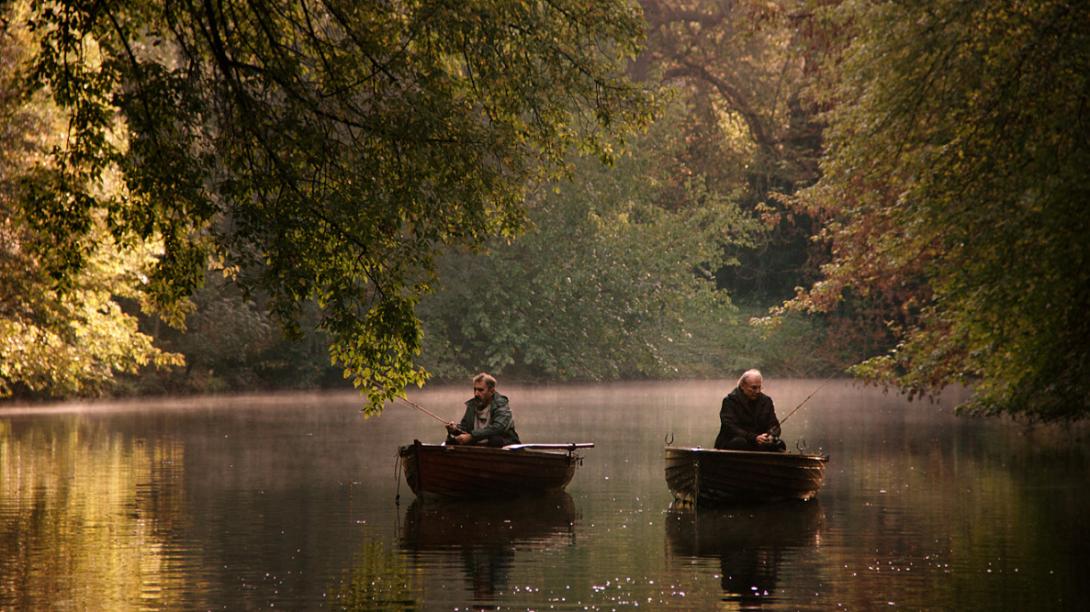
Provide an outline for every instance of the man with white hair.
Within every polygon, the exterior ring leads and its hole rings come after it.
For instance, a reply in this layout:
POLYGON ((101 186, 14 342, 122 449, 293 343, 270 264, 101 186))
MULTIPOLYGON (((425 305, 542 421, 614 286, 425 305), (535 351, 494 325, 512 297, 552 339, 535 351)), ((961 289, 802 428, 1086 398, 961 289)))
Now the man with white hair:
POLYGON ((763 377, 757 369, 750 369, 742 374, 735 389, 723 399, 720 415, 721 428, 715 442, 715 449, 737 450, 786 451, 786 446, 779 438, 781 431, 771 398, 762 393, 763 377))

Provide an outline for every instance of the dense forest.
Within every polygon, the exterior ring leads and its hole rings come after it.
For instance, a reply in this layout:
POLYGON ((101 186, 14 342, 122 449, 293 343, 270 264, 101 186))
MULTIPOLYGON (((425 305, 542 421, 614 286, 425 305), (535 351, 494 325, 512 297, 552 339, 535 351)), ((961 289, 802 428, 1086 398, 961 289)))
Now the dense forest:
POLYGON ((975 389, 965 411, 1049 420, 1080 418, 1090 409, 1090 218, 1083 208, 1090 188, 1090 4, 1064 1, 646 0, 437 1, 257 0, 202 3, 0 0, 0 393, 14 399, 356 386, 375 410, 408 387, 488 370, 507 382, 725 377, 754 366, 773 376, 851 375, 922 397, 959 383, 975 389))

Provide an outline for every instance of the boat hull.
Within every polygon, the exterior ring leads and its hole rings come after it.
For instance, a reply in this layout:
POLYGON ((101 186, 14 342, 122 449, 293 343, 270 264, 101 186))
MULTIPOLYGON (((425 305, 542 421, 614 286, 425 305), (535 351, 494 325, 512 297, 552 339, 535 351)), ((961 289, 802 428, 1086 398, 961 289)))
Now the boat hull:
POLYGON ((417 497, 428 495, 452 498, 512 497, 561 491, 572 479, 576 465, 582 460, 579 456, 567 451, 513 450, 475 446, 437 445, 416 443, 399 448, 399 454, 407 482, 417 497))
POLYGON ((792 500, 808 500, 814 497, 823 485, 827 456, 769 452, 665 447, 665 472, 667 484, 679 506, 702 504, 714 505, 792 500))

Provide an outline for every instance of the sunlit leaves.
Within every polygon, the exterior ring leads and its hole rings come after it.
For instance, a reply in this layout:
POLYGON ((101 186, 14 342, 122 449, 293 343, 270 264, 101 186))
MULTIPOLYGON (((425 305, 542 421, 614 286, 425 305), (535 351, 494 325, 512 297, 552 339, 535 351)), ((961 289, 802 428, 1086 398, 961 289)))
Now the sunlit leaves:
MULTIPOLYGON (((165 249, 145 288, 149 303, 179 322, 185 312, 179 308, 200 284, 210 256, 239 271, 239 280, 270 292, 269 308, 291 328, 304 304, 314 300, 324 309, 320 326, 334 338, 331 353, 358 387, 367 391, 372 409, 426 375, 411 362, 421 343, 414 307, 430 283, 433 253, 440 245, 472 243, 519 233, 525 219, 523 201, 527 185, 554 177, 571 150, 585 150, 610 159, 613 136, 647 120, 649 96, 622 77, 623 62, 634 55, 643 27, 632 2, 584 0, 362 3, 342 0, 229 0, 215 3, 35 3, 32 21, 39 36, 33 84, 46 89, 67 112, 71 140, 55 156, 60 177, 42 197, 50 214, 39 227, 61 239, 80 234, 80 228, 59 223, 63 206, 73 207, 74 219, 87 219, 93 209, 106 210, 111 232, 123 244, 159 236, 165 249), (122 174, 126 197, 112 200, 70 177, 94 183, 107 169, 122 174), (110 139, 117 125, 123 138, 110 139)), ((50 270, 62 281, 78 270, 87 252, 64 244, 50 270)))
MULTIPOLYGON (((134 373, 147 366, 178 365, 181 356, 156 349, 151 338, 138 330, 137 319, 119 305, 122 297, 134 304, 157 251, 155 241, 120 244, 110 234, 104 211, 93 208, 93 202, 114 202, 120 190, 112 174, 97 166, 92 152, 72 150, 52 157, 50 153, 64 150, 67 129, 59 111, 44 95, 36 94, 18 86, 28 67, 30 34, 22 27, 26 6, 15 5, 3 16, 13 18, 0 33, 0 148, 0 397, 18 390, 43 396, 90 395, 109 389, 118 373, 134 373), (81 172, 66 171, 64 165, 83 155, 91 155, 81 172)), ((99 118, 87 119, 97 127, 79 127, 77 120, 71 129, 98 131, 99 145, 110 137, 99 118)))
POLYGON ((140 332, 135 317, 123 311, 117 301, 118 297, 134 297, 139 275, 150 258, 150 252, 121 250, 112 244, 100 225, 92 234, 101 241, 99 247, 71 280, 72 287, 63 293, 53 290, 48 279, 41 276, 33 267, 5 277, 13 283, 0 292, 0 298, 9 303, 19 300, 23 307, 3 312, 0 321, 0 395, 10 394, 17 384, 33 393, 52 396, 93 395, 110 388, 117 373, 136 373, 146 366, 181 365, 181 356, 164 352, 152 345, 152 338, 140 332), (28 292, 17 296, 8 295, 9 289, 28 292))

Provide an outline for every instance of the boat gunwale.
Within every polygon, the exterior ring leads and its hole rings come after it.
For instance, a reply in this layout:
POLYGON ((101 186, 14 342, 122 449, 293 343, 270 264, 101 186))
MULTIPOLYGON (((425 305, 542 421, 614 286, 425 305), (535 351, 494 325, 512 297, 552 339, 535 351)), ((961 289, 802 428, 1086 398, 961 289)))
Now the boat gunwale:
POLYGON ((576 449, 543 450, 523 448, 508 449, 503 447, 493 447, 469 445, 455 445, 419 443, 399 446, 399 456, 405 457, 416 451, 432 452, 478 454, 491 454, 502 455, 506 457, 528 457, 552 460, 556 459, 577 460, 582 456, 574 454, 576 449))
POLYGON ((759 460, 775 458, 791 458, 789 459, 777 459, 781 462, 791 462, 798 463, 800 459, 804 459, 826 463, 830 460, 828 454, 811 454, 799 452, 779 452, 744 450, 720 449, 697 447, 679 447, 667 445, 664 450, 668 453, 673 452, 681 458, 690 454, 706 454, 710 456, 718 456, 740 458, 748 457, 759 460))

